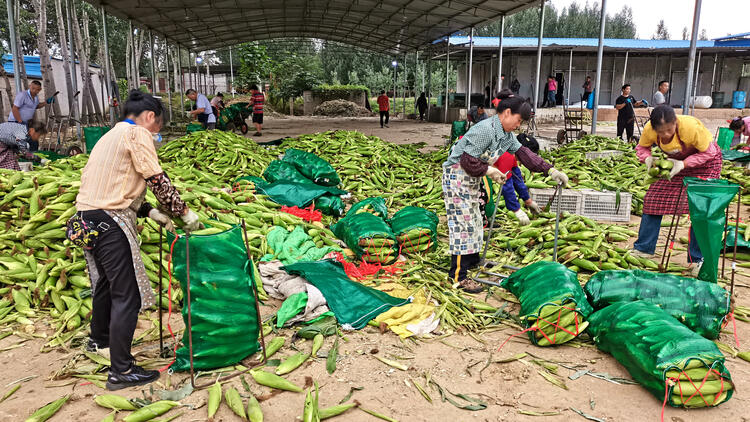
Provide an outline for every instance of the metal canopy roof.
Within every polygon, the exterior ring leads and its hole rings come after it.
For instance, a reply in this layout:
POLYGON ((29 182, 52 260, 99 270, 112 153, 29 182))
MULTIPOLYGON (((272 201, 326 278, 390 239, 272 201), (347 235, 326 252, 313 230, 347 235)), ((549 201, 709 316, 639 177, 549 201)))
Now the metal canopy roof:
POLYGON ((135 25, 148 28, 193 51, 211 50, 250 41, 277 38, 296 37, 315 38, 339 42, 371 50, 387 53, 402 52, 429 45, 438 38, 509 15, 538 4, 539 0, 280 0, 273 1, 253 0, 162 0, 158 1, 138 0, 84 0, 96 6, 102 5, 109 14, 125 19, 131 19, 135 25))

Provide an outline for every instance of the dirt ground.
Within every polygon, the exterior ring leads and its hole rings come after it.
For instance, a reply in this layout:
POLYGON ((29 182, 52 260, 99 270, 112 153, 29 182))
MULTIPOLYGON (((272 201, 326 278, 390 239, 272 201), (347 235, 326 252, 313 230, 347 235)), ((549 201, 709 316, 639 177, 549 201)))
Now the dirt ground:
MULTIPOLYGON (((462 333, 415 341, 402 341, 391 332, 382 333, 373 327, 345 334, 348 341, 341 342, 336 372, 327 374, 325 358, 312 360, 290 374, 287 379, 304 386, 306 376, 320 383, 320 406, 335 405, 357 386, 352 397, 364 407, 400 421, 551 421, 586 420, 572 409, 605 421, 659 420, 663 402, 638 385, 617 384, 587 375, 569 378, 582 369, 629 379, 627 371, 610 356, 597 350, 587 338, 576 347, 568 345, 551 348, 534 347, 525 336, 513 337, 499 352, 498 347, 519 329, 511 326, 502 327, 472 336, 462 333), (442 400, 434 388, 427 388, 431 403, 420 394, 413 382, 425 386, 425 373, 450 392, 478 397, 488 403, 487 409, 476 411, 461 410, 442 400), (567 389, 554 385, 540 375, 544 369, 537 363, 554 364, 567 389), (391 368, 370 355, 374 354, 401 362, 410 368, 406 371, 391 368), (520 353, 527 353, 523 359, 498 363, 520 353), (533 412, 549 416, 530 416, 533 412)), ((0 404, 0 421, 24 420, 37 408, 66 394, 73 397, 51 421, 98 421, 110 412, 93 404, 93 396, 106 392, 83 379, 72 384, 49 379, 80 351, 58 349, 49 353, 39 352, 45 341, 12 335, 0 340, 0 395, 9 390, 14 382, 23 379, 20 390, 0 404)), ((290 118, 268 120, 262 141, 328 129, 358 130, 397 143, 420 142, 439 145, 449 126, 440 124, 394 121, 388 129, 380 129, 376 119, 331 119, 290 118)), ((736 384, 736 393, 730 401, 716 408, 695 410, 666 408, 664 421, 750 421, 750 363, 727 356, 727 366, 736 384)), ((286 392, 270 397, 270 389, 256 385, 250 376, 245 376, 254 394, 266 399, 260 402, 267 422, 301 420, 305 394, 286 392)), ((198 409, 173 409, 166 416, 184 412, 176 421, 206 421, 205 390, 194 392, 182 402, 198 409)), ((750 306, 750 277, 743 274, 737 277, 735 290, 737 305, 750 306)), ((182 386, 187 379, 185 374, 163 375, 153 388, 157 390, 182 386)), ((743 351, 750 350, 750 324, 737 321, 737 334, 743 351)), ((133 348, 140 362, 153 356, 159 344, 153 341, 133 348)), ((380 420, 356 409, 338 418, 343 421, 375 421, 380 420)), ((148 386, 122 390, 117 393, 132 398, 152 394, 148 386)), ((215 421, 239 420, 223 403, 215 421)), ((279 332, 288 340, 277 358, 295 353, 288 346, 293 330, 286 329, 279 332)), ((261 310, 266 317, 278 309, 279 301, 269 301, 261 310)), ((183 328, 180 314, 174 314, 170 321, 176 333, 183 328)), ((52 333, 41 318, 35 327, 37 333, 52 333)), ((136 336, 151 326, 151 322, 143 315, 136 336)), ((727 330, 719 340, 734 346, 734 336, 727 330)), ((678 251, 673 262, 685 263, 684 251, 678 251)), ((332 345, 333 337, 328 337, 321 351, 325 354, 332 345)), ((230 383, 247 397, 239 379, 230 383)), ((300 350, 309 351, 310 341, 297 344, 300 350)), ((630 225, 637 227, 638 217, 631 217, 630 225)), ((497 306, 501 303, 492 297, 489 302, 497 306)), ((748 216, 748 207, 743 207, 743 217, 748 216)), ((664 243, 666 228, 662 233, 660 245, 664 243)), ((518 311, 517 305, 510 304, 513 313, 518 311)), ((687 236, 683 227, 677 236, 687 236)), ((167 333, 167 345, 173 344, 167 333)), ((255 358, 244 361, 249 365, 255 358)))

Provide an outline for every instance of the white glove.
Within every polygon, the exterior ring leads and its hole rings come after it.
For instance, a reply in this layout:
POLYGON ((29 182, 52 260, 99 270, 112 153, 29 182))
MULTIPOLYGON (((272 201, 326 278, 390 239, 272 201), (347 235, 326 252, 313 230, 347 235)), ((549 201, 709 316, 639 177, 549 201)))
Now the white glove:
POLYGON ((531 214, 540 214, 542 211, 541 207, 534 201, 530 199, 530 200, 525 203, 526 207, 533 213, 531 214))
POLYGON ((520 225, 528 225, 530 224, 530 220, 527 214, 521 209, 518 210, 514 212, 514 213, 518 219, 520 225))
POLYGON ((41 165, 43 166, 47 165, 50 161, 50 160, 43 158, 42 158, 40 162, 41 165))
POLYGON ((668 159, 673 163, 673 167, 670 171, 668 179, 670 180, 676 175, 679 173, 685 168, 684 161, 680 160, 672 159, 668 159))
POLYGON ((167 230, 174 233, 175 229, 174 226, 169 216, 165 214, 154 208, 149 211, 148 215, 152 220, 156 221, 159 225, 163 226, 167 230))
POLYGON ((199 221, 199 218, 197 214, 191 210, 187 210, 189 211, 184 215, 181 218, 185 224, 183 228, 186 232, 190 232, 198 230, 204 227, 199 221))
POLYGON ((568 183, 569 180, 566 174, 554 168, 551 168, 548 173, 549 176, 555 181, 559 184, 562 184, 562 187, 566 187, 568 183))
POLYGON ((505 184, 506 178, 505 176, 500 170, 493 166, 489 166, 486 175, 487 176, 492 180, 502 185, 505 184))
POLYGON ((656 159, 652 156, 648 156, 645 160, 644 162, 646 166, 646 169, 647 171, 651 169, 655 160, 656 159))
POLYGON ((193 113, 189 111, 185 112, 187 117, 190 118, 194 117, 193 116, 193 113))

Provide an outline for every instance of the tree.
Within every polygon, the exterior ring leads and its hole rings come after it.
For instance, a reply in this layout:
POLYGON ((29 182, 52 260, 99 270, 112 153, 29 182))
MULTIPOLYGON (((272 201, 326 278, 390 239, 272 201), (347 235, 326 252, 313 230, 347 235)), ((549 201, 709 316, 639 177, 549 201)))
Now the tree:
POLYGON ((652 39, 657 40, 668 40, 670 39, 670 35, 666 27, 664 20, 663 19, 659 21, 655 34, 652 37, 652 39))
POLYGON ((682 40, 688 40, 690 37, 689 32, 687 27, 685 26, 682 31, 682 40))
POLYGON ((708 38, 707 33, 705 28, 703 29, 702 29, 699 35, 699 39, 702 40, 708 40, 708 38))
POLYGON ((236 75, 236 81, 237 87, 247 91, 252 85, 260 83, 266 76, 270 74, 272 62, 267 52, 266 46, 256 42, 250 42, 239 45, 237 49, 237 55, 240 65, 236 75))
POLYGON ((70 68, 71 61, 67 43, 65 24, 65 16, 62 9, 61 0, 55 0, 55 11, 57 18, 57 23, 58 41, 63 59, 64 71, 66 82, 68 101, 69 107, 72 107, 74 103, 72 79, 70 68))
MULTIPOLYGON (((36 11, 36 17, 38 33, 38 46, 42 78, 42 82, 44 90, 44 95, 48 97, 52 95, 56 92, 56 87, 53 75, 52 67, 49 53, 47 37, 47 4, 46 0, 33 0, 32 3, 36 11)), ((60 115, 61 111, 58 101, 52 105, 55 114, 60 115)))

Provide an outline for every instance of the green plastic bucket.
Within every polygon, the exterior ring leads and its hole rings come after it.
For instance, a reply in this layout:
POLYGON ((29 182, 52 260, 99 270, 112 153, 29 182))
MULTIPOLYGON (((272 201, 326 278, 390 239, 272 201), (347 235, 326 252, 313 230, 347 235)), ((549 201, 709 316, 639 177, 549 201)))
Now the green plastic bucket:
POLYGON ((104 126, 94 126, 90 127, 84 127, 83 130, 86 147, 86 152, 89 153, 91 152, 98 141, 104 134, 110 130, 110 127, 104 126))
POLYGON ((733 131, 728 128, 722 128, 724 127, 718 129, 717 143, 722 151, 726 151, 729 150, 733 139, 735 135, 734 131, 733 131))

